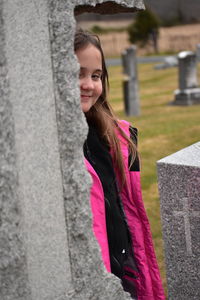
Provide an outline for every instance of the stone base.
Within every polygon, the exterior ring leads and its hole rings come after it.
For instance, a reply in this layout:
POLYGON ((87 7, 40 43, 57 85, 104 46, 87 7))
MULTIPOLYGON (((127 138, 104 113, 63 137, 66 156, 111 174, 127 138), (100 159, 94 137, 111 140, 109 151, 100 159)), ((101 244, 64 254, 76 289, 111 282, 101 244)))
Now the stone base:
POLYGON ((200 104, 200 88, 189 88, 191 89, 178 90, 180 89, 174 91, 175 97, 175 99, 172 103, 171 101, 171 105, 189 105, 200 104))

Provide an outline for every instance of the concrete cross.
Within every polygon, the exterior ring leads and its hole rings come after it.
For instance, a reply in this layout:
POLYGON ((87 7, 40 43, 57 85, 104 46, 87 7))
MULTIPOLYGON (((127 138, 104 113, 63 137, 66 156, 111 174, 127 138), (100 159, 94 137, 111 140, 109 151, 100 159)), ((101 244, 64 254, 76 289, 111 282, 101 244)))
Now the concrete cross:
POLYGON ((184 219, 185 234, 186 242, 186 247, 187 253, 188 255, 192 255, 192 248, 191 231, 190 222, 189 218, 192 217, 199 217, 200 219, 200 211, 195 211, 191 209, 189 205, 188 198, 184 197, 183 200, 183 211, 174 211, 174 216, 179 217, 177 216, 182 216, 184 219))

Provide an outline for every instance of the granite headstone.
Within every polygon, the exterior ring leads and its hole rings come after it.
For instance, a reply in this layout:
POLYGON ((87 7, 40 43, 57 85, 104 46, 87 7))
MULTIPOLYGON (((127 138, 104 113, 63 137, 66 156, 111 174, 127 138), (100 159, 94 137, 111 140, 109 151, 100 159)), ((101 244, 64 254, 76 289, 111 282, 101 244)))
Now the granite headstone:
POLYGON ((177 105, 187 105, 200 104, 200 87, 198 86, 197 73, 197 58, 195 53, 191 51, 183 51, 178 54, 179 68, 179 89, 175 90, 174 95, 175 93, 175 100, 170 104, 177 105))
POLYGON ((96 3, 101 13, 123 11, 132 11, 143 8, 142 0, 123 1, 81 0, 72 1, 60 0, 41 1, 23 0, 18 1, 0 0, 0 190, 0 300, 21 300, 112 299, 125 299, 130 298, 122 289, 118 279, 106 272, 101 259, 99 249, 92 232, 89 198, 90 180, 84 166, 82 148, 87 132, 86 122, 80 108, 78 81, 79 66, 73 51, 73 41, 76 24, 73 13, 77 7, 79 13, 84 11, 86 4, 95 9, 96 3))
POLYGON ((139 115, 140 113, 140 103, 139 99, 138 82, 137 62, 136 49, 137 49, 135 45, 132 45, 132 46, 125 50, 122 54, 122 61, 124 77, 123 85, 124 101, 125 111, 128 116, 135 115, 139 115))
POLYGON ((168 300, 186 300, 190 299, 195 300, 200 300, 200 211, 200 142, 199 142, 162 159, 157 162, 158 172, 158 179, 161 208, 161 212, 163 233, 168 287, 168 300))

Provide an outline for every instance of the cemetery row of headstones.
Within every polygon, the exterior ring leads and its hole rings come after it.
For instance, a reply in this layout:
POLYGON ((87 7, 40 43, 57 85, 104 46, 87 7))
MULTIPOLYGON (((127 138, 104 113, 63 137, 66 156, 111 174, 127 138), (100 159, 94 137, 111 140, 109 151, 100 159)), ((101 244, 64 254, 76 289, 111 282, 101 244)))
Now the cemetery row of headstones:
MULTIPOLYGON (((168 300, 196 300, 200 299, 200 233, 200 158, 200 142, 179 151, 157 162, 158 174, 158 181, 160 197, 162 226, 165 254, 165 259, 167 276, 168 296, 168 300)), ((187 105, 200 104, 200 89, 198 85, 197 74, 197 66, 200 48, 198 44, 196 53, 189 51, 183 51, 179 53, 178 58, 179 88, 174 92, 175 98, 171 104, 176 105, 187 105)))
MULTIPOLYGON (((173 56, 165 58, 165 62, 156 66, 155 69, 164 69, 170 67, 174 67, 178 66, 179 82, 179 87, 174 93, 174 101, 170 103, 173 105, 187 105, 200 104, 200 88, 198 84, 197 71, 197 64, 200 59, 200 44, 198 44, 196 53, 189 51, 183 51, 178 54, 177 57, 173 56)), ((122 53, 122 61, 123 71, 125 75, 123 82, 124 107, 126 115, 130 116, 135 114, 136 116, 140 114, 140 106, 139 93, 138 82, 137 61, 136 46, 132 45, 122 53)))

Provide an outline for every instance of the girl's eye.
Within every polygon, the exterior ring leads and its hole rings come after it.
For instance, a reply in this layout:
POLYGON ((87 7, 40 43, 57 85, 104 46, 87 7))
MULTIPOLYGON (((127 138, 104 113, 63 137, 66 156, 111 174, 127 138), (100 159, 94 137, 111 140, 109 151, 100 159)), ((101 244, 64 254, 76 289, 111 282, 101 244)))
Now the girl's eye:
POLYGON ((92 76, 93 80, 97 81, 100 80, 101 80, 101 75, 99 74, 93 74, 92 76))

